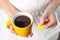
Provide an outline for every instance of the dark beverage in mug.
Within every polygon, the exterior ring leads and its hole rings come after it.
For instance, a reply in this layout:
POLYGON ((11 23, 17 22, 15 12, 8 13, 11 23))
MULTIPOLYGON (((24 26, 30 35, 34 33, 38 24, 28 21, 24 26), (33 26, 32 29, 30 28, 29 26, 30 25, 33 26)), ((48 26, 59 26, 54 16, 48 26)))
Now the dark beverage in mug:
POLYGON ((14 24, 18 27, 22 28, 26 27, 31 23, 31 19, 27 16, 23 15, 16 17, 14 21, 14 24))

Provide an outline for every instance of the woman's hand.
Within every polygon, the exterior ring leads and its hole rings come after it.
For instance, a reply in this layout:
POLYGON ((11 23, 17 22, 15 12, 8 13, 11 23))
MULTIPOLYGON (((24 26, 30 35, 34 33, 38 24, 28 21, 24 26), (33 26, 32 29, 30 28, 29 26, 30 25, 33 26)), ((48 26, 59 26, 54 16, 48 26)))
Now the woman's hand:
MULTIPOLYGON (((0 5, 4 10, 8 16, 10 21, 11 20, 14 19, 11 17, 15 16, 13 15, 19 11, 19 10, 14 7, 9 1, 10 0, 0 0, 0 5)), ((16 35, 17 35, 13 28, 13 25, 11 24, 9 25, 8 26, 9 30, 10 28, 11 33, 15 34, 16 35)), ((27 36, 25 37, 32 36, 32 33, 31 33, 27 36)))
POLYGON ((55 15, 55 11, 59 4, 60 4, 60 0, 51 0, 51 2, 46 9, 42 15, 40 19, 40 25, 45 25, 45 28, 48 28, 53 26, 57 24, 57 21, 55 15))
POLYGON ((54 12, 51 12, 47 11, 43 13, 40 19, 40 25, 45 25, 45 28, 48 28, 56 25, 57 23, 57 22, 54 12))
MULTIPOLYGON (((12 20, 15 13, 19 12, 18 11, 14 6, 12 9, 12 11, 8 11, 8 9, 6 12, 9 18, 9 20, 12 20)), ((14 31, 13 26, 11 23, 10 25, 8 25, 9 30, 10 28, 11 33, 16 34, 14 35, 19 35, 14 31)), ((30 36, 31 38, 32 34, 31 32, 28 36, 23 36, 25 37, 29 37, 30 36)))
MULTIPOLYGON (((7 10, 6 12, 10 20, 12 20, 15 13, 16 13, 20 10, 17 10, 14 6, 11 11, 9 11, 7 10)), ((13 26, 11 23, 9 26, 8 26, 11 32, 12 33, 16 35, 19 35, 14 31, 13 26)), ((32 36, 32 32, 27 36, 23 36, 25 37, 29 37, 30 36, 31 37, 32 36)))

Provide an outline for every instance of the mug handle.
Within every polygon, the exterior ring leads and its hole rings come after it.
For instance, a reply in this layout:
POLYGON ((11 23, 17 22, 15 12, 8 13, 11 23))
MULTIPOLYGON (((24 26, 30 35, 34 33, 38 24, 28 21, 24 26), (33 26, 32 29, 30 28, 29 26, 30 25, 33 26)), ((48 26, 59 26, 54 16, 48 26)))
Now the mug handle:
POLYGON ((11 25, 12 24, 13 26, 12 20, 10 20, 6 22, 6 26, 9 30, 9 25, 11 25))

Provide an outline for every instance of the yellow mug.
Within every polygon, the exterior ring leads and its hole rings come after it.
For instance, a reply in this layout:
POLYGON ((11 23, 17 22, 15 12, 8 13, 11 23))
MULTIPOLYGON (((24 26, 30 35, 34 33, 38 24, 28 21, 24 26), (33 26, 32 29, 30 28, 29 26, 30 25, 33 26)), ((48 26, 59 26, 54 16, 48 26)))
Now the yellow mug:
POLYGON ((16 14, 13 16, 13 19, 7 22, 6 25, 8 28, 8 25, 12 24, 13 26, 13 28, 18 35, 21 36, 27 36, 31 31, 33 22, 33 18, 31 14, 27 12, 20 12, 16 14), (30 18, 31 21, 30 24, 25 27, 21 28, 21 27, 16 26, 14 22, 15 20, 18 16, 22 16, 23 15, 29 18, 30 18))

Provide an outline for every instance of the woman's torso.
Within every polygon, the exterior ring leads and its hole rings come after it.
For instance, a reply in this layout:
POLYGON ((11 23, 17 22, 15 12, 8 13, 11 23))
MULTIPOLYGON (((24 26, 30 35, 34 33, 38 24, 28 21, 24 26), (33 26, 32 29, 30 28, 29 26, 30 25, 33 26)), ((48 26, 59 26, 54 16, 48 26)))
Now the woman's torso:
POLYGON ((13 5, 17 8, 22 11, 32 12, 36 12, 48 4, 51 0, 9 0, 12 4, 13 5))

